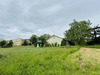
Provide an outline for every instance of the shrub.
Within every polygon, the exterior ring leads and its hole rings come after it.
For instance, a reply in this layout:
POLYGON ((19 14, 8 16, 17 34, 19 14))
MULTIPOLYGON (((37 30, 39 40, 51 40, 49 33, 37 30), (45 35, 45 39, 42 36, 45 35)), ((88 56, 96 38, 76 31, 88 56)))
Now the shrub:
POLYGON ((51 46, 54 47, 55 46, 52 42, 51 46))
POLYGON ((56 47, 58 46, 57 42, 53 45, 56 47))
POLYGON ((34 47, 37 47, 37 43, 34 43, 34 47))
POLYGON ((66 40, 64 38, 61 42, 61 46, 66 46, 66 40))
POLYGON ((50 44, 47 42, 45 42, 45 47, 50 47, 50 44))

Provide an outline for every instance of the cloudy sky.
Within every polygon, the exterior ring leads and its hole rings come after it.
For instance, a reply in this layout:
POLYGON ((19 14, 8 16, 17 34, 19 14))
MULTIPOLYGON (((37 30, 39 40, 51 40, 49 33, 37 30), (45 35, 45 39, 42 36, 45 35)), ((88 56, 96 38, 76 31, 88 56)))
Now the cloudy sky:
POLYGON ((29 37, 33 34, 35 34, 39 36, 46 33, 46 34, 50 34, 53 35, 53 34, 57 35, 61 37, 65 37, 64 36, 63 34, 65 30, 69 29, 69 23, 73 22, 74 19, 78 20, 76 21, 86 20, 90 20, 92 23, 92 27, 93 27, 98 24, 100 24, 100 0, 0 0, 0 38, 10 40, 8 39, 25 38, 31 38, 29 37))

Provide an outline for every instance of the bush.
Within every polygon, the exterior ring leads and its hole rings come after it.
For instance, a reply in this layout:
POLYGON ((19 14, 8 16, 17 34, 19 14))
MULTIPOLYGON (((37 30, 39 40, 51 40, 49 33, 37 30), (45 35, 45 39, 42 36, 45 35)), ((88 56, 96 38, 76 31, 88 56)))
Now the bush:
POLYGON ((53 45, 56 47, 58 46, 57 42, 53 45))
POLYGON ((45 42, 45 47, 50 47, 50 44, 47 42, 45 42))
POLYGON ((54 47, 56 45, 52 43, 51 46, 54 47))
POLYGON ((61 42, 61 46, 66 46, 66 40, 64 38, 61 42))
POLYGON ((34 43, 34 47, 37 47, 37 43, 34 43))

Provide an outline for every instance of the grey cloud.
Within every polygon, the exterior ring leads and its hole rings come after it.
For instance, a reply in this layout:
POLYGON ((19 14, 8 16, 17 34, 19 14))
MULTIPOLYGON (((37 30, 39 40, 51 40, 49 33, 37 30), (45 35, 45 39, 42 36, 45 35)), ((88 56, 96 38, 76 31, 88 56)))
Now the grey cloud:
POLYGON ((42 34, 47 33, 53 35, 51 34, 56 34, 60 36, 61 37, 63 37, 63 32, 69 28, 68 24, 72 22, 74 18, 75 19, 79 21, 82 20, 88 20, 88 19, 92 21, 93 23, 92 27, 93 25, 94 27, 94 23, 97 24, 99 23, 100 15, 99 16, 100 10, 99 8, 100 6, 99 4, 100 2, 99 0, 62 0, 64 1, 60 0, 0 0, 0 38, 8 39, 23 38, 28 38, 33 34, 37 34, 38 36, 42 34), (56 33, 53 33, 54 32, 56 33))

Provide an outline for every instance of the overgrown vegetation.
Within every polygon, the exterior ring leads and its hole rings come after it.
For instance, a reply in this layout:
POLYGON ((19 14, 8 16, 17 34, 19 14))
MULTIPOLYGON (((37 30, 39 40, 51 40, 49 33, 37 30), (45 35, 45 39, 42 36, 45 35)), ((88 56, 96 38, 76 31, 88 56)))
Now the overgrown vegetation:
POLYGON ((0 43, 0 47, 5 48, 14 46, 13 45, 13 41, 11 40, 8 42, 4 40, 3 39, 0 43))
MULTIPOLYGON (((95 59, 95 56, 100 55, 99 53, 100 51, 98 50, 91 49, 89 50, 85 48, 81 48, 78 46, 70 46, 64 47, 66 46, 58 47, 49 47, 41 48, 37 48, 30 46, 19 46, 21 47, 4 48, 0 48, 0 74, 3 75, 89 75, 96 75, 100 74, 99 69, 100 71, 100 65, 99 61, 96 60, 100 58, 95 59), (92 56, 90 55, 93 54, 92 56)), ((100 46, 96 46, 96 47, 100 47, 100 46)))
POLYGON ((75 52, 79 49, 79 47, 75 47, 65 48, 67 47, 63 48, 59 47, 41 48, 34 48, 30 46, 23 46, 19 47, 5 48, 0 48, 0 51, 1 55, 7 56, 5 58, 1 58, 0 61, 0 74, 5 75, 12 75, 10 74, 15 75, 55 75, 53 74, 59 75, 63 75, 68 74, 68 71, 70 70, 66 69, 71 67, 72 66, 68 67, 64 64, 66 63, 64 63, 67 56, 75 52))

